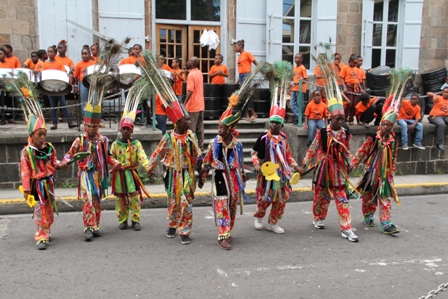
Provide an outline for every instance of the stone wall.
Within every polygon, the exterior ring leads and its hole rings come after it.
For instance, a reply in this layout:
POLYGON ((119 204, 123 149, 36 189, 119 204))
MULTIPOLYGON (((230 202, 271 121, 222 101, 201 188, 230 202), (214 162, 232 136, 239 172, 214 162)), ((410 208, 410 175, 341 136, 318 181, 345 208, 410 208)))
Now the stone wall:
POLYGON ((0 9, 0 45, 9 44, 13 47, 13 54, 19 58, 22 63, 30 56, 31 51, 38 49, 37 27, 36 26, 37 13, 34 0, 1 0, 0 9))
MULTIPOLYGON (((16 188, 21 185, 20 172, 20 153, 26 143, 27 137, 26 129, 22 128, 18 129, 16 127, 11 130, 2 133, 0 137, 0 189, 11 188, 16 188)), ((47 135, 47 141, 52 143, 56 150, 58 159, 62 160, 63 156, 70 148, 73 141, 79 134, 74 130, 66 131, 59 130, 53 131, 47 135)), ((154 131, 150 128, 136 126, 133 138, 140 140, 147 155, 150 155, 155 149, 162 136, 160 130, 154 131)), ((77 180, 77 168, 74 162, 66 171, 57 171, 55 175, 56 185, 58 186, 72 184, 76 184, 77 180)), ((110 129, 101 129, 100 133, 108 137, 112 141, 117 139, 117 132, 110 129)), ((160 164, 155 171, 155 177, 160 176, 162 169, 160 164)))
POLYGON ((443 67, 448 68, 448 23, 447 19, 448 13, 448 4, 446 0, 424 0, 421 33, 419 71, 421 73, 426 71, 443 67))
MULTIPOLYGON (((401 175, 414 174, 433 174, 448 173, 448 151, 443 152, 438 150, 435 145, 435 126, 424 121, 424 135, 422 144, 426 147, 425 151, 411 147, 405 152, 401 147, 401 138, 400 127, 397 125, 393 128, 400 145, 398 153, 397 166, 397 174, 401 175)), ((293 126, 286 125, 283 129, 288 135, 292 153, 297 162, 300 164, 307 150, 306 146, 307 142, 307 130, 293 126)), ((376 131, 376 127, 372 126, 367 129, 360 126, 352 126, 351 130, 353 137, 351 141, 351 150, 352 156, 359 149, 365 140, 368 134, 374 134, 376 131)), ((414 139, 414 134, 410 134, 409 139, 410 146, 414 139)), ((445 138, 445 146, 448 146, 448 138, 445 138)))
POLYGON ((337 26, 336 45, 336 50, 342 54, 342 60, 346 65, 350 55, 353 53, 358 54, 361 52, 361 44, 362 18, 362 0, 339 0, 338 3, 337 26))

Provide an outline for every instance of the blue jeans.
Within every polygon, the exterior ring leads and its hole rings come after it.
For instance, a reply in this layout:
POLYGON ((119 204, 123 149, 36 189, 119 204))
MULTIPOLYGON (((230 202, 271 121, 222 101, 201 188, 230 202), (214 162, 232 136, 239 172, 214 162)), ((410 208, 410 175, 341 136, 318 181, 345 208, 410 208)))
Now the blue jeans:
MULTIPOLYGON (((249 74, 250 73, 246 73, 244 74, 239 74, 239 84, 241 87, 243 83, 249 74)), ((250 111, 254 109, 254 108, 253 104, 251 100, 249 100, 244 110, 250 111)))
POLYGON ((81 82, 78 83, 78 88, 81 105, 81 109, 82 115, 83 117, 84 115, 85 108, 88 100, 89 89, 85 87, 83 83, 81 82))
POLYGON ((166 129, 167 115, 160 115, 156 114, 157 128, 161 130, 163 135, 164 133, 165 135, 166 129))
POLYGON ((316 133, 316 129, 320 129, 325 127, 325 123, 322 119, 318 120, 309 119, 308 122, 308 138, 307 147, 309 147, 314 139, 316 133))
MULTIPOLYGON (((59 101, 59 103, 60 107, 64 106, 66 106, 66 103, 65 96, 48 96, 50 103, 50 107, 52 108, 56 108, 59 101)), ((50 110, 51 114, 51 117, 53 125, 57 125, 58 123, 57 113, 57 109, 52 109, 50 110)), ((70 116, 68 109, 65 107, 65 108, 61 108, 63 112, 65 118, 69 126, 70 126, 72 122, 70 116)))
MULTIPOLYGON (((299 91, 293 91, 291 95, 291 102, 290 100, 291 107, 295 116, 295 121, 297 124, 299 113, 300 113, 299 102, 301 102, 301 103, 302 111, 304 106, 303 103, 303 94, 305 93, 302 93, 302 98, 300 99, 298 99, 299 95, 299 91)), ((303 114, 303 111, 302 112, 303 114)))
MULTIPOLYGON (((408 120, 400 119, 396 122, 400 125, 401 129, 401 138, 403 145, 408 145, 408 133, 407 135, 408 129, 408 125, 410 125, 414 124, 414 120, 408 120)), ((423 126, 419 121, 416 125, 415 130, 416 134, 414 144, 420 145, 422 144, 423 134, 423 126)))

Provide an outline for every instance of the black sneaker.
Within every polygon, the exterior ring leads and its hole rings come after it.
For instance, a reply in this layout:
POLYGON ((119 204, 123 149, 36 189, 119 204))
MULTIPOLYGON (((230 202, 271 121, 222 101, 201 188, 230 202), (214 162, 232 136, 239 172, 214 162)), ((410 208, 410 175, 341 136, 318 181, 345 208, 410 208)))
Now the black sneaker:
POLYGON ((132 226, 135 231, 140 231, 141 229, 141 227, 139 223, 137 222, 132 221, 132 226))
POLYGON ((174 238, 176 234, 176 228, 171 228, 171 227, 167 229, 166 233, 166 237, 169 238, 174 238))
POLYGON ((125 222, 123 222, 119 224, 119 228, 120 230, 124 230, 127 229, 128 225, 126 220, 125 222))
POLYGON ((91 233, 93 233, 93 237, 100 237, 101 235, 100 231, 98 230, 96 230, 91 233))
POLYGON ((389 234, 387 235, 399 233, 399 229, 393 224, 388 224, 390 225, 385 226, 382 231, 385 234, 389 234))
POLYGON ((180 235, 181 239, 181 243, 185 245, 189 244, 191 241, 190 237, 187 235, 180 235))
POLYGON ((40 241, 37 245, 38 250, 45 250, 47 247, 46 242, 42 240, 43 241, 40 241))
POLYGON ((93 237, 93 233, 91 229, 89 228, 87 228, 85 232, 85 241, 90 242, 93 237))

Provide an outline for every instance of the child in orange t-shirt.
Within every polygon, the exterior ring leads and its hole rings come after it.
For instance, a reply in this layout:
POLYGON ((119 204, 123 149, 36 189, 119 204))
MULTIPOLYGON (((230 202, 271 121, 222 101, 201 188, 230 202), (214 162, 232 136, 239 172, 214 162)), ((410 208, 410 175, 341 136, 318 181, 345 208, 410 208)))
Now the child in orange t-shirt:
MULTIPOLYGON (((43 63, 41 71, 48 70, 59 70, 65 72, 67 72, 63 64, 55 59, 57 51, 55 45, 49 47, 47 51, 49 60, 43 63)), ((59 105, 65 108, 61 108, 69 128, 74 128, 78 126, 72 123, 68 109, 65 107, 66 103, 65 96, 48 96, 50 103, 50 108, 56 108, 59 101, 59 105)), ((56 113, 56 109, 50 109, 53 126, 50 127, 50 130, 57 130, 58 119, 56 113)))
POLYGON ((67 43, 65 40, 61 40, 58 45, 57 50, 59 54, 54 58, 58 61, 61 62, 64 66, 69 67, 70 71, 71 72, 72 72, 75 66, 73 61, 67 56, 66 55, 67 47, 67 43))
POLYGON ((376 97, 371 98, 368 94, 364 93, 359 96, 360 102, 355 106, 356 116, 358 123, 368 127, 370 122, 376 117, 374 125, 379 126, 382 116, 382 112, 383 104, 380 99, 374 98, 376 97))
POLYGON ((223 56, 220 54, 216 54, 214 60, 214 64, 211 68, 208 74, 211 80, 212 85, 213 84, 219 84, 221 85, 226 83, 225 79, 230 75, 226 66, 222 64, 223 60, 223 56))
POLYGON ((350 101, 350 105, 345 110, 345 115, 346 121, 350 125, 354 125, 355 107, 358 101, 358 96, 352 93, 359 92, 358 70, 357 66, 358 56, 354 54, 352 54, 349 59, 349 65, 343 67, 339 75, 341 82, 343 86, 343 91, 346 95, 350 101))
POLYGON ((26 68, 33 70, 34 70, 35 67, 39 59, 38 54, 37 56, 37 51, 32 51, 30 57, 32 58, 26 60, 23 64, 23 67, 26 68))
POLYGON ((41 70, 45 61, 48 59, 48 55, 46 50, 45 49, 41 49, 37 51, 37 55, 39 59, 34 68, 34 71, 37 72, 41 70))
POLYGON ((325 128, 328 124, 328 108, 326 104, 321 101, 321 95, 320 91, 316 90, 312 93, 313 100, 308 103, 305 110, 305 122, 304 129, 308 129, 308 139, 307 146, 308 148, 314 139, 316 133, 316 129, 325 128))
POLYGON ((181 62, 180 58, 174 58, 171 63, 173 71, 174 81, 173 88, 176 95, 180 103, 183 103, 182 98, 182 85, 185 80, 185 72, 180 68, 180 64, 181 62))
POLYGON ((358 56, 357 69, 358 67, 358 79, 361 92, 365 93, 366 91, 366 74, 364 69, 362 68, 361 67, 363 63, 363 58, 360 56, 358 56))
POLYGON ((437 148, 442 151, 446 150, 445 149, 444 144, 444 132, 445 128, 448 123, 448 87, 445 87, 442 91, 442 96, 437 95, 431 92, 426 93, 433 101, 434 105, 429 114, 428 120, 432 124, 436 125, 436 140, 437 148))
POLYGON ((294 58, 296 65, 294 68, 294 75, 291 90, 292 91, 291 98, 291 107, 295 116, 295 124, 297 124, 298 120, 299 113, 303 113, 304 110, 300 111, 299 102, 303 110, 303 104, 306 99, 305 98, 306 92, 307 74, 305 66, 302 64, 303 58, 303 54, 297 53, 294 58), (302 98, 299 98, 299 93, 300 81, 302 81, 302 98))
MULTIPOLYGON (((252 70, 252 62, 255 66, 258 64, 256 60, 253 55, 249 52, 244 50, 244 40, 240 40, 236 42, 234 48, 236 53, 240 53, 237 64, 238 66, 238 72, 239 76, 236 83, 242 85, 244 81, 249 74, 252 70)), ((253 104, 250 100, 247 105, 245 110, 246 121, 254 121, 258 117, 254 109, 253 104), (251 116, 249 120, 249 112, 251 112, 251 116)))
POLYGON ((99 47, 98 43, 93 43, 95 44, 91 45, 90 49, 91 55, 91 59, 95 61, 96 62, 98 61, 99 57, 99 47))
POLYGON ((2 48, 5 50, 6 54, 5 60, 7 64, 11 64, 13 66, 10 68, 20 68, 21 66, 20 61, 17 57, 12 54, 13 50, 12 46, 8 44, 4 44, 2 48))
POLYGON ((89 90, 85 87, 83 83, 82 84, 84 72, 87 67, 95 64, 95 61, 91 59, 90 51, 89 47, 84 46, 81 53, 82 60, 76 64, 74 72, 75 81, 74 88, 74 92, 79 94, 81 102, 81 110, 84 117, 84 111, 87 103, 89 90))
POLYGON ((342 91, 342 83, 340 78, 339 75, 343 67, 344 69, 345 65, 341 60, 342 60, 342 56, 340 52, 335 52, 334 55, 334 60, 331 64, 331 65, 335 71, 336 75, 338 78, 338 85, 342 91))
POLYGON ((421 118, 420 107, 418 104, 419 100, 418 93, 413 93, 409 101, 403 100, 398 115, 397 119, 397 123, 401 128, 401 134, 402 146, 403 150, 408 150, 408 134, 407 136, 408 129, 411 133, 415 128, 415 139, 413 145, 416 148, 424 150, 426 148, 422 145, 423 133, 423 126, 420 120, 421 118))

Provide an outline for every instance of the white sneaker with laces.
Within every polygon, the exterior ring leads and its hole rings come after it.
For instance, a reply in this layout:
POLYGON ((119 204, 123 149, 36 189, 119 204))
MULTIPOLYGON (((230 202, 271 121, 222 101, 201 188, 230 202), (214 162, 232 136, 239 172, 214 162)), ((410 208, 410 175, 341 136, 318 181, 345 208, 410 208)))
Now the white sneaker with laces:
POLYGON ((255 220, 254 225, 257 230, 262 230, 264 227, 262 223, 262 218, 255 217, 255 220))
POLYGON ((284 229, 279 226, 275 224, 272 224, 268 223, 266 229, 273 232, 277 234, 283 234, 285 232, 284 229))
POLYGON ((358 242, 359 239, 358 236, 356 236, 352 230, 353 229, 348 229, 350 230, 343 230, 341 234, 342 237, 349 240, 349 241, 354 242, 358 242))
POLYGON ((420 144, 415 144, 414 142, 413 147, 423 150, 425 150, 425 147, 420 144))
POLYGON ((319 219, 317 220, 313 220, 313 224, 315 228, 320 229, 324 229, 325 227, 324 222, 323 224, 323 220, 319 219))

